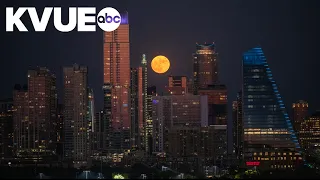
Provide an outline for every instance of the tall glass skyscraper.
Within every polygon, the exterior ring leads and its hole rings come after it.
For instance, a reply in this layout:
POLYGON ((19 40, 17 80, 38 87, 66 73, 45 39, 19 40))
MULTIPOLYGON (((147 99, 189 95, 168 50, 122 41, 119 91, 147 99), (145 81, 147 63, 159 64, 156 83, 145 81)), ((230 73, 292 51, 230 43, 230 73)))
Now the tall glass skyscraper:
POLYGON ((110 32, 105 32, 104 35, 103 55, 104 63, 104 82, 103 89, 105 98, 104 99, 104 108, 105 116, 104 120, 107 125, 105 131, 105 149, 107 149, 109 153, 122 153, 130 148, 130 109, 129 104, 130 88, 129 90, 130 82, 130 49, 129 30, 128 13, 123 13, 121 16, 121 23, 117 30, 110 32))
POLYGON ((257 47, 248 51, 243 54, 243 67, 242 71, 243 77, 243 85, 242 89, 243 95, 243 111, 244 143, 244 159, 247 166, 259 166, 262 168, 293 168, 299 164, 302 160, 301 156, 299 143, 288 115, 285 109, 284 104, 277 87, 261 47, 257 47))

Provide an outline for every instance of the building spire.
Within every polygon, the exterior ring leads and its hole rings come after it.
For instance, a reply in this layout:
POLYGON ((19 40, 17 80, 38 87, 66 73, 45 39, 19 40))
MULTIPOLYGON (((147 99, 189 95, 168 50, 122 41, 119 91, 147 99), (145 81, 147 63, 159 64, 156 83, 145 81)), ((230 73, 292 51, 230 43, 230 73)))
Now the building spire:
POLYGON ((142 55, 142 59, 141 63, 145 65, 147 64, 146 55, 144 54, 142 55))

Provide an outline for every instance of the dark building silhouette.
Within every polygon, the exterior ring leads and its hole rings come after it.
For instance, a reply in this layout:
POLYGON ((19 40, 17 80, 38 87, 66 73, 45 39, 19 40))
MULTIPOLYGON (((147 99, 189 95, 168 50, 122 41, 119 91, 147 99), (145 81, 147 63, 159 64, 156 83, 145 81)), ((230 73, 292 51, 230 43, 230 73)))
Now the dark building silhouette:
POLYGON ((198 90, 198 94, 201 95, 206 95, 208 98, 208 125, 227 125, 227 108, 228 110, 227 101, 227 87, 224 85, 215 84, 217 85, 209 85, 205 88, 199 88, 198 90))
POLYGON ((63 158, 63 146, 64 140, 63 129, 64 131, 63 125, 64 121, 63 116, 64 107, 63 104, 58 104, 57 107, 57 120, 56 125, 57 141, 57 152, 56 150, 57 155, 61 158, 63 158))
POLYGON ((13 145, 13 99, 11 98, 7 98, 9 99, 4 99, 0 100, 0 158, 3 159, 12 157, 13 145))
POLYGON ((243 159, 243 125, 242 116, 243 118, 242 109, 242 93, 240 90, 237 95, 237 100, 232 102, 234 103, 232 105, 233 113, 232 111, 233 123, 232 131, 233 137, 233 150, 236 156, 238 163, 243 159))

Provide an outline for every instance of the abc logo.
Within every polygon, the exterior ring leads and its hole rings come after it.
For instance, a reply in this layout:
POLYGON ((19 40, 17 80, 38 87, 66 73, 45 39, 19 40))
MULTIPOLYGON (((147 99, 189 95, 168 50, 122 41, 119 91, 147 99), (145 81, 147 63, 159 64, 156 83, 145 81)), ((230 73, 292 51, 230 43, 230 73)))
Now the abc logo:
POLYGON ((120 14, 116 9, 109 7, 102 9, 99 13, 97 17, 97 21, 100 28, 105 31, 107 32, 111 32, 115 30, 119 27, 121 22, 121 18, 120 14))

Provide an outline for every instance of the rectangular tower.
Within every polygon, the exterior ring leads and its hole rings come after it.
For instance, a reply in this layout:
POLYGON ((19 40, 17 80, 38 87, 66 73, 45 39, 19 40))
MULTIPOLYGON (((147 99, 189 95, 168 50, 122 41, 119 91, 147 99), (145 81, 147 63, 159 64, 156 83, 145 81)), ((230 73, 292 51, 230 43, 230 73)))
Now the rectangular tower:
POLYGON ((64 81, 64 140, 64 158, 68 160, 74 161, 75 165, 85 165, 87 161, 88 153, 88 136, 87 131, 89 127, 88 119, 87 115, 88 109, 88 84, 87 77, 88 71, 87 67, 75 64, 73 67, 63 67, 64 81))
POLYGON ((105 98, 105 114, 108 116, 104 119, 108 123, 107 127, 105 140, 106 146, 109 152, 122 152, 125 150, 130 149, 130 108, 129 103, 130 92, 129 88, 130 84, 130 51, 129 32, 128 13, 120 15, 122 18, 121 23, 117 30, 110 32, 104 32, 104 45, 103 49, 104 53, 104 87, 105 97, 109 95, 110 99, 105 98))
POLYGON ((209 44, 204 43, 206 44, 196 44, 196 51, 193 55, 193 63, 194 61, 193 70, 194 74, 193 75, 194 90, 194 94, 197 94, 199 88, 205 88, 209 85, 217 84, 218 80, 218 73, 217 54, 215 48, 215 43, 209 44))
POLYGON ((233 102, 233 115, 232 113, 233 121, 233 125, 232 129, 233 137, 233 149, 236 156, 236 158, 238 162, 243 159, 243 130, 242 111, 242 93, 240 90, 237 95, 237 100, 233 102))
POLYGON ((25 97, 23 97, 23 91, 17 92, 15 99, 17 104, 24 103, 24 107, 17 106, 17 108, 23 108, 26 116, 22 120, 19 114, 14 114, 19 118, 15 120, 16 136, 18 138, 17 145, 18 149, 17 154, 18 157, 36 156, 38 160, 46 156, 51 156, 56 150, 56 134, 55 129, 57 114, 56 115, 57 105, 56 82, 55 76, 47 69, 42 67, 32 70, 28 70, 28 86, 27 93, 25 97), (26 100, 28 102, 22 102, 26 100))
POLYGON ((131 146, 140 149, 142 148, 142 144, 143 140, 142 138, 144 125, 143 127, 143 89, 142 85, 143 81, 142 72, 142 67, 137 67, 139 68, 131 68, 131 89, 130 87, 131 93, 131 136, 131 146))

